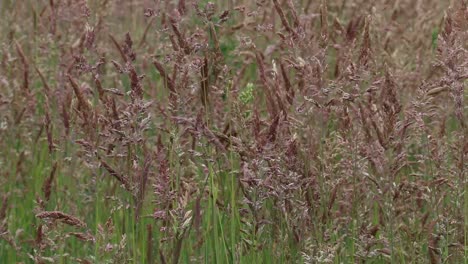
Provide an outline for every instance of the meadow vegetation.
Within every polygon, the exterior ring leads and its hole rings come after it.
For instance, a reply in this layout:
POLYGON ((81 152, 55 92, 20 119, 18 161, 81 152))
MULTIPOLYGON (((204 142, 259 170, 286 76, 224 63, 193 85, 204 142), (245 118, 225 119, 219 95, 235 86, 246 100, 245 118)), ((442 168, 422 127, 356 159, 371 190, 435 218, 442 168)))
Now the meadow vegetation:
POLYGON ((256 0, 166 0, 0 0, 0 263, 460 263, 468 263, 468 184, 466 175, 468 162, 467 93, 468 63, 468 9, 466 0, 256 0))

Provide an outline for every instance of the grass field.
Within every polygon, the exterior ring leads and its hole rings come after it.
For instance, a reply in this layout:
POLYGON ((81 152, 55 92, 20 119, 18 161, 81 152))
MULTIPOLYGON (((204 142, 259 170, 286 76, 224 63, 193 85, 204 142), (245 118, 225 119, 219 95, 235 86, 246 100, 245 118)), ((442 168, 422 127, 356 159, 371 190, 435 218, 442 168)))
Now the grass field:
POLYGON ((468 128, 467 87, 468 71, 468 9, 466 0, 256 0, 167 0, 0 0, 0 263, 378 263, 468 263, 468 128))

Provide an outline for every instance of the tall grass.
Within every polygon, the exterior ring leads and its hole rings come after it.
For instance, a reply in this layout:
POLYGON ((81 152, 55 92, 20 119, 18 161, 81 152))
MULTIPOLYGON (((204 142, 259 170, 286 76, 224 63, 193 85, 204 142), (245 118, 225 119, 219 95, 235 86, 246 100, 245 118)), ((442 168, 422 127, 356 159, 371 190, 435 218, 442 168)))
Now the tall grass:
POLYGON ((467 1, 360 1, 291 1, 200 1, 194 0, 162 1, 84 1, 1 1, 0 56, 0 263, 467 263, 468 203, 466 172, 468 150, 466 108, 468 14, 467 1))

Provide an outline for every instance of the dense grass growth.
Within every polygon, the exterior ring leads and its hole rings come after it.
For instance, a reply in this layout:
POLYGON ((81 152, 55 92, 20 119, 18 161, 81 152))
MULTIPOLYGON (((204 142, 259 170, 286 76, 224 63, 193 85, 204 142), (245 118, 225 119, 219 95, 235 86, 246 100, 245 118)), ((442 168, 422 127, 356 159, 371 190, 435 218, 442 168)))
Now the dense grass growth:
POLYGON ((190 0, 87 0, 0 0, 0 62, 0 263, 468 263, 468 183, 466 178, 468 146, 467 109, 468 46, 468 10, 466 1, 269 0, 261 1, 236 0, 214 1, 190 0))

